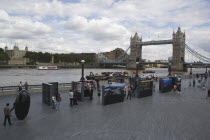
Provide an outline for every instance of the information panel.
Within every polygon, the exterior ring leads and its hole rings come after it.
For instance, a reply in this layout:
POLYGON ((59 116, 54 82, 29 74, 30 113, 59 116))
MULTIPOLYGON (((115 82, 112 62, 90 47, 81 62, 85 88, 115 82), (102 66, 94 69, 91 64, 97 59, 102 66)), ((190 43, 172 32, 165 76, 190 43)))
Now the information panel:
POLYGON ((159 81, 159 88, 160 92, 165 93, 163 92, 168 92, 172 90, 172 79, 167 79, 169 78, 165 79, 167 78, 160 78, 159 81))
POLYGON ((135 96, 138 98, 140 98, 148 96, 152 96, 153 92, 153 81, 147 80, 145 81, 139 81, 137 87, 136 91, 135 92, 135 96))
POLYGON ((123 84, 112 84, 108 85, 103 85, 102 88, 102 104, 105 105, 111 104, 121 102, 125 101, 124 100, 124 89, 125 85, 123 84))

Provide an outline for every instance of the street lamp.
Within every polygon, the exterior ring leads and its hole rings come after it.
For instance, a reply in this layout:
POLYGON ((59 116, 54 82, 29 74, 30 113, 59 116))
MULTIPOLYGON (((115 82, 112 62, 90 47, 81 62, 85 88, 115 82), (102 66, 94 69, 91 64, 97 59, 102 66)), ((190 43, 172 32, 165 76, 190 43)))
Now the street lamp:
POLYGON ((206 65, 206 72, 207 74, 207 69, 208 65, 206 65))
POLYGON ((192 75, 192 64, 190 64, 190 75, 192 75))
POLYGON ((81 60, 82 68, 82 76, 80 80, 82 82, 81 93, 81 101, 83 99, 84 95, 84 80, 85 82, 84 73, 84 65, 85 61, 83 60, 81 60))
POLYGON ((139 62, 136 62, 136 77, 138 77, 138 68, 139 62))
POLYGON ((171 76, 171 63, 169 63, 169 67, 168 72, 169 70, 169 76, 171 76))

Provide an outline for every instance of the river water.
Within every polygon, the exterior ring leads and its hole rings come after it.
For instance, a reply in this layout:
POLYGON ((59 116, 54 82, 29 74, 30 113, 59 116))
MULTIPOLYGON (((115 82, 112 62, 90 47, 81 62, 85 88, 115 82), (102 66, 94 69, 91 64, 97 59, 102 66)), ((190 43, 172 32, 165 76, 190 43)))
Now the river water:
MULTIPOLYGON (((30 85, 34 85, 43 83, 48 82, 71 83, 69 82, 74 81, 79 81, 81 77, 81 69, 77 68, 73 69, 69 69, 51 70, 46 70, 26 69, 0 69, 0 87, 5 86, 17 86, 21 80, 24 84, 26 80, 30 85)), ((91 68, 93 69, 85 69, 84 72, 84 76, 89 75, 90 72, 101 74, 101 72, 121 72, 128 71, 129 73, 129 75, 133 75, 133 71, 135 70, 117 69, 97 69, 91 68)), ((162 76, 167 76, 168 74, 168 69, 166 68, 149 68, 145 70, 154 70, 156 71, 155 75, 162 76)), ((203 73, 205 72, 205 68, 195 68, 197 69, 193 69, 193 73, 203 73)), ((142 71, 139 71, 139 75, 142 76, 142 71)), ((188 73, 183 73, 186 74, 188 73)))

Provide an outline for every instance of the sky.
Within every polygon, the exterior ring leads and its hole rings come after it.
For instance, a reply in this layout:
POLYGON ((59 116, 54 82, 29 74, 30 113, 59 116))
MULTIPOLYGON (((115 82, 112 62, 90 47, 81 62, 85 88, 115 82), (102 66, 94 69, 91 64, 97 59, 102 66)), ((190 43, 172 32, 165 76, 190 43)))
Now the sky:
MULTIPOLYGON (((172 33, 177 30, 179 26, 186 35, 186 44, 198 52, 208 57, 210 53, 210 1, 204 0, 0 0, 0 47, 4 48, 6 44, 11 50, 16 42, 21 50, 27 45, 29 47, 29 51, 38 51, 54 53, 93 53, 91 52, 97 53, 106 51, 110 51, 116 48, 121 48, 125 50, 129 47, 130 37, 134 35, 136 31, 140 37, 142 36, 143 41, 168 39, 172 39, 172 33)), ((172 55, 172 45, 160 45, 158 46, 143 46, 143 58, 152 60, 165 59, 172 55)), ((195 61, 197 60, 186 52, 186 61, 195 61)))

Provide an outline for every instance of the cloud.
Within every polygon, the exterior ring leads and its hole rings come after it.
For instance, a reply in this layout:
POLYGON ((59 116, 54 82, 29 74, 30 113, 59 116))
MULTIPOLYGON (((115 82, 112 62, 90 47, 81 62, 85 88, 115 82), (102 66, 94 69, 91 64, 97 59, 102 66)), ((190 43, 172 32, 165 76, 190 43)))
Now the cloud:
POLYGON ((47 34, 52 33, 52 29, 48 26, 43 23, 36 21, 35 22, 28 18, 13 16, 8 15, 4 10, 1 10, 0 13, 2 13, 4 14, 1 14, 0 19, 2 19, 2 23, 1 21, 0 26, 1 32, 0 37, 5 38, 22 39, 26 39, 35 37, 40 36, 46 35, 47 34))
MULTIPOLYGON (((1 31, 0 38, 1 42, 16 42, 20 44, 28 44, 30 50, 37 51, 47 51, 60 53, 77 52, 95 52, 110 51, 118 47, 121 48, 128 49, 130 36, 138 32, 139 36, 142 36, 144 41, 152 40, 171 39, 173 30, 177 30, 178 26, 181 26, 182 30, 186 32, 186 42, 190 47, 207 56, 210 56, 209 42, 210 22, 209 14, 210 2, 203 0, 169 0, 156 0, 158 1, 150 0, 80 0, 76 1, 56 0, 29 0, 25 1, 21 0, 1 0, 0 7, 0 27, 1 31)), ((172 53, 172 49, 171 45, 162 45, 158 46, 143 46, 143 58, 155 60, 156 59, 167 59, 172 53)))
POLYGON ((87 34, 85 35, 91 37, 95 40, 101 41, 112 40, 117 40, 122 38, 125 36, 127 36, 128 38, 129 33, 127 29, 121 25, 120 25, 108 18, 104 17, 103 17, 100 19, 91 19, 89 20, 84 17, 78 16, 71 18, 65 25, 66 28, 76 32, 81 32, 79 33, 87 34))

